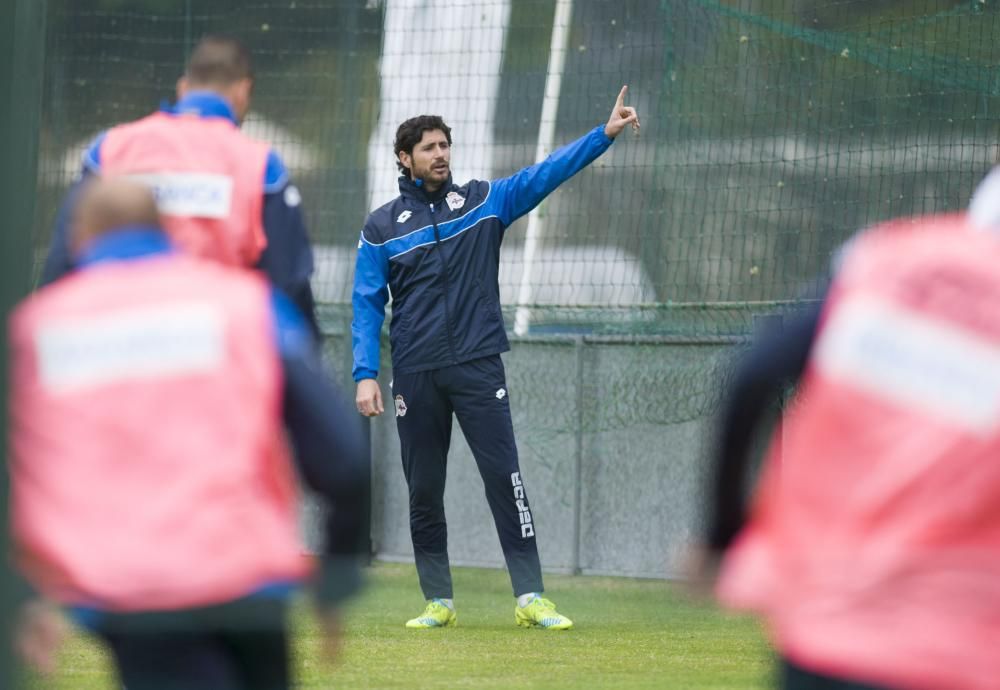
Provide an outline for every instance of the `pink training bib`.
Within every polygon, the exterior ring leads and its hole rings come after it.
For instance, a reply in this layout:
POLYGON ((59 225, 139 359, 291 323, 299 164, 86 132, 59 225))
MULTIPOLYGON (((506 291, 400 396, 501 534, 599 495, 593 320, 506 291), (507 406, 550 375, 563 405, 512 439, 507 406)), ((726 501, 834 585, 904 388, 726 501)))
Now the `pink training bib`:
POLYGON ((124 611, 174 609, 222 602, 247 594, 266 584, 302 577, 307 572, 298 535, 295 481, 284 441, 281 413, 282 379, 268 288, 263 277, 176 254, 91 267, 41 290, 18 307, 11 320, 12 527, 19 564, 36 588, 59 602, 124 611))
POLYGON ((802 386, 782 425, 782 458, 769 458, 750 522, 726 557, 718 592, 725 602, 765 614, 780 650, 793 660, 817 671, 894 687, 964 690, 996 688, 1000 673, 1000 499, 1000 237, 968 227, 961 215, 896 222, 870 231, 852 243, 832 287, 802 386))
POLYGON ((262 219, 263 187, 269 149, 267 145, 248 138, 230 121, 224 118, 156 113, 140 120, 110 129, 101 145, 101 173, 107 176, 125 175, 146 182, 154 189, 165 226, 174 243, 189 253, 235 266, 254 267, 266 245, 262 219))

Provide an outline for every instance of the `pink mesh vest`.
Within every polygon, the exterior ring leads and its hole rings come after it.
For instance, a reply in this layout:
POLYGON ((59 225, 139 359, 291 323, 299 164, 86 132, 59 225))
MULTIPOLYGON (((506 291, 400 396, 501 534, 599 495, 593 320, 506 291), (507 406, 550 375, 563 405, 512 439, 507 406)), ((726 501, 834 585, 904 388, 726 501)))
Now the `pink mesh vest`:
POLYGON ((26 300, 11 317, 12 393, 12 524, 19 564, 34 585, 59 602, 122 611, 161 610, 212 604, 243 596, 266 584, 302 577, 307 571, 298 535, 294 476, 283 438, 281 411, 282 380, 268 289, 262 277, 177 255, 95 266, 59 281, 26 300))
POLYGON ((254 266, 266 244, 262 220, 263 186, 269 147, 243 135, 231 121, 220 117, 205 118, 194 115, 157 113, 140 120, 113 128, 107 134, 101 146, 101 169, 104 176, 126 175, 146 182, 154 189, 167 231, 175 243, 189 253, 236 266, 254 266))
POLYGON ((861 235, 852 245, 833 284, 800 392, 783 422, 781 464, 769 457, 750 521, 725 560, 718 592, 731 605, 758 610, 768 618, 780 650, 793 660, 818 671, 893 687, 982 690, 998 687, 1000 673, 1000 467, 1000 236, 971 229, 960 215, 897 222, 861 235))

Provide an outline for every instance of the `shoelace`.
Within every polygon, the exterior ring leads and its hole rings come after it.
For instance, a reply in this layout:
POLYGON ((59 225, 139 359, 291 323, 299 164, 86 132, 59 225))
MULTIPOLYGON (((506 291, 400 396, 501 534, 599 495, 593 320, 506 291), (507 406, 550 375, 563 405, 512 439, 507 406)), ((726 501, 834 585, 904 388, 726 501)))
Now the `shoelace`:
POLYGON ((555 611, 555 606, 553 602, 547 599, 540 597, 535 598, 539 603, 542 611, 538 612, 546 618, 557 618, 562 615, 555 611))
POLYGON ((436 611, 444 611, 449 617, 453 611, 443 603, 436 601, 430 601, 427 606, 422 617, 425 618, 431 617, 436 611))
POLYGON ((555 607, 554 603, 547 599, 539 597, 538 599, 543 608, 554 611, 555 607))

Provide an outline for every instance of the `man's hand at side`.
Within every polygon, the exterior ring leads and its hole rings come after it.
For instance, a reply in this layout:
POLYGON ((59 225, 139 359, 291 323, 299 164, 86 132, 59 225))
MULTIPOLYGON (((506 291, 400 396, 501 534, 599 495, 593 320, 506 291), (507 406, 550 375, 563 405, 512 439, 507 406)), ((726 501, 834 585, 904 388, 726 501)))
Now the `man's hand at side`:
POLYGON ((372 417, 380 414, 384 411, 381 391, 376 379, 369 378, 358 381, 356 395, 356 403, 359 413, 367 417, 372 417))
POLYGON ((320 657, 325 663, 335 663, 340 661, 344 642, 344 632, 340 616, 337 610, 332 608, 321 611, 318 616, 321 634, 320 657))
POLYGON ((604 131, 609 138, 614 139, 624 129, 626 125, 631 124, 634 131, 638 131, 640 127, 640 123, 635 108, 624 105, 624 99, 628 88, 626 84, 621 89, 604 131))
POLYGON ((50 675, 56 670, 57 658, 60 646, 68 633, 68 626, 57 605, 45 600, 35 599, 23 604, 16 625, 16 635, 15 644, 20 657, 29 665, 45 675, 50 675))
POLYGON ((682 590, 695 599, 711 599, 718 579, 723 553, 704 544, 697 543, 687 546, 682 555, 680 566, 682 577, 682 590))

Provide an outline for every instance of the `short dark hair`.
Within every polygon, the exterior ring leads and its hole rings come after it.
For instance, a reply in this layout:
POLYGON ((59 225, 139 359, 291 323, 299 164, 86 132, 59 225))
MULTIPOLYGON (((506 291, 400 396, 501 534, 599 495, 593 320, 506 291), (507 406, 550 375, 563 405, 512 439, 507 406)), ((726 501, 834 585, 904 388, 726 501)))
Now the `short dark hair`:
POLYGON ((189 82, 195 85, 206 85, 227 86, 243 79, 253 79, 253 72, 250 51, 236 38, 223 35, 207 35, 200 39, 191 54, 186 67, 185 75, 189 82))
POLYGON ((421 115, 409 119, 400 124, 397 130, 394 143, 394 150, 397 160, 397 165, 402 175, 409 176, 410 170, 401 164, 398 158, 400 151, 404 151, 411 156, 413 149, 421 140, 425 131, 441 130, 445 135, 449 145, 452 143, 450 127, 446 125, 441 116, 435 115, 421 115))

